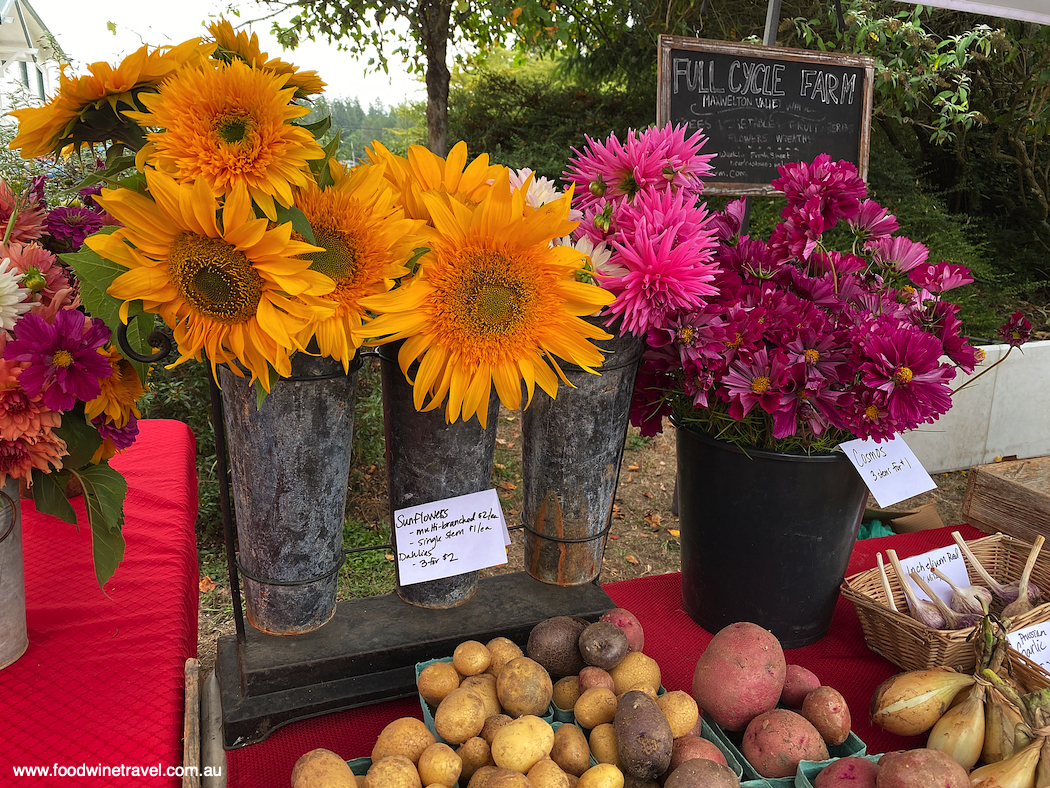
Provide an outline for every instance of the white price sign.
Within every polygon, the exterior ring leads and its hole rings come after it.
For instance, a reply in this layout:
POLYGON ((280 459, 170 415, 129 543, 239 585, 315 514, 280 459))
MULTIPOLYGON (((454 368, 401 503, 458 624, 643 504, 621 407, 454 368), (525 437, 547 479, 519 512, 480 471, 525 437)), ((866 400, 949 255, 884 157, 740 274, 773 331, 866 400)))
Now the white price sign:
POLYGON ((880 506, 885 507, 935 488, 935 483, 899 434, 890 440, 878 443, 870 439, 859 439, 842 443, 838 446, 844 451, 864 480, 869 490, 880 506))
POLYGON ((958 545, 932 550, 916 556, 899 559, 904 572, 909 575, 907 579, 918 598, 929 600, 928 595, 910 577, 910 572, 916 572, 923 578, 940 599, 950 604, 953 594, 951 587, 935 575, 933 570, 937 569, 952 580, 955 585, 961 587, 970 585, 966 564, 958 545))
POLYGON ((1050 669, 1050 625, 1044 624, 1036 624, 1011 632, 1007 633, 1006 637, 1009 644, 1016 650, 1043 667, 1050 669))
POLYGON ((506 563, 507 528, 496 490, 478 492, 394 511, 395 538, 399 584, 406 585, 443 578, 506 563))

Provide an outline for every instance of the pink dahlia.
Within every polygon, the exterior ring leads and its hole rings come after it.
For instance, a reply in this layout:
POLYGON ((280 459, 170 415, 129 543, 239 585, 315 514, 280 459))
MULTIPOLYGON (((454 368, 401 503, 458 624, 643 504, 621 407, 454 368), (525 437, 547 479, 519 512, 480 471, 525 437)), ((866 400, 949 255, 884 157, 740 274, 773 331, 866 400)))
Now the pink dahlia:
POLYGON ((0 179, 0 226, 6 227, 10 224, 12 215, 17 212, 9 239, 14 241, 27 242, 37 239, 43 234, 45 215, 45 208, 33 195, 26 193, 16 195, 8 184, 0 179))
POLYGON ((826 226, 833 226, 840 218, 850 219, 860 212, 860 200, 866 196, 866 187, 853 164, 844 160, 833 162, 829 154, 820 154, 810 163, 802 162, 780 165, 778 169, 781 177, 772 181, 772 187, 784 193, 788 201, 788 205, 781 214, 784 218, 808 203, 810 212, 823 216, 826 226))
POLYGON ((43 303, 49 304, 58 292, 70 287, 69 277, 66 270, 58 261, 55 255, 45 249, 37 242, 28 243, 10 242, 7 247, 0 247, 0 257, 6 257, 10 259, 12 269, 23 275, 22 286, 40 295, 43 303))
POLYGON ((53 469, 61 469, 62 465, 61 459, 67 452, 65 442, 51 431, 46 431, 35 437, 24 436, 11 440, 0 440, 0 482, 8 477, 17 478, 29 478, 33 469, 48 473, 53 469))

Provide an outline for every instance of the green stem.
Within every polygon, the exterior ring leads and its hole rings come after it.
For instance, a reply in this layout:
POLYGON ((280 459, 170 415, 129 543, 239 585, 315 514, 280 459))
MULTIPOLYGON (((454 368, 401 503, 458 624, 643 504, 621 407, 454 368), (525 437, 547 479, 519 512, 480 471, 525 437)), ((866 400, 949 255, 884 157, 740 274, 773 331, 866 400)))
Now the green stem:
POLYGON ((953 395, 958 393, 973 383, 982 376, 996 367, 1005 361, 1016 346, 1014 345, 1010 345, 1006 353, 998 360, 991 365, 980 372, 976 375, 970 378, 962 385, 957 389, 953 391, 953 395))

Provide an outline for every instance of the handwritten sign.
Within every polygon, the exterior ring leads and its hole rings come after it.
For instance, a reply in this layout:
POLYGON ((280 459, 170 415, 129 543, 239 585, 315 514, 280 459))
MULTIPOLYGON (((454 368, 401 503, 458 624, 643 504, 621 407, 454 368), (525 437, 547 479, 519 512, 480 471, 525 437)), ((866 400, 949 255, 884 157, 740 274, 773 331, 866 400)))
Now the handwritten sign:
POLYGON ((935 483, 899 434, 892 439, 878 443, 869 439, 859 439, 842 443, 840 447, 861 475, 869 490, 880 506, 885 507, 935 488, 935 483))
POLYGON ((506 539, 507 529, 496 490, 478 492, 394 511, 395 538, 399 584, 403 586, 446 577, 507 563, 506 539))
MULTIPOLYGON (((935 568, 950 578, 955 585, 962 587, 971 584, 964 559, 958 545, 932 550, 916 556, 899 559, 906 574, 917 572, 944 603, 950 603, 953 593, 950 586, 932 573, 935 568)), ((929 600, 928 596, 909 576, 908 581, 919 598, 929 600)))
POLYGON ((1009 645, 1028 658, 1045 668, 1050 668, 1050 625, 1044 623, 1032 625, 1006 634, 1009 645))

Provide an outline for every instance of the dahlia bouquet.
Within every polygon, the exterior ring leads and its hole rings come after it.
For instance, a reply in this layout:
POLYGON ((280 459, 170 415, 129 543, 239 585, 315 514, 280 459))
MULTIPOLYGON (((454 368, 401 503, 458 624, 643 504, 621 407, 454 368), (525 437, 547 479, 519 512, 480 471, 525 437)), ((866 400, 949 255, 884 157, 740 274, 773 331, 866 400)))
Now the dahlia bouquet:
MULTIPOLYGON (((812 162, 783 165, 773 187, 787 198, 781 221, 766 240, 741 233, 745 204, 739 199, 705 220, 717 244, 711 253, 712 275, 698 304, 667 309, 646 327, 648 347, 637 382, 631 420, 648 436, 661 430, 663 416, 736 444, 799 453, 822 453, 855 436, 880 440, 936 420, 952 406, 951 382, 959 369, 972 373, 984 354, 963 336, 957 305, 945 300, 944 293, 974 280, 966 267, 948 262, 930 263, 926 246, 899 235, 896 218, 868 197, 854 165, 821 154, 812 162)), ((1019 316, 1011 336, 1025 333, 1019 316)))

